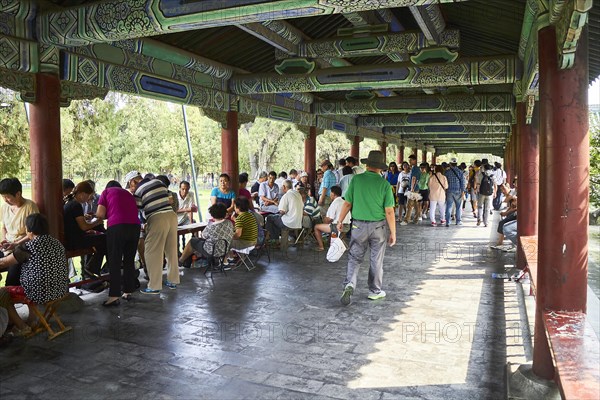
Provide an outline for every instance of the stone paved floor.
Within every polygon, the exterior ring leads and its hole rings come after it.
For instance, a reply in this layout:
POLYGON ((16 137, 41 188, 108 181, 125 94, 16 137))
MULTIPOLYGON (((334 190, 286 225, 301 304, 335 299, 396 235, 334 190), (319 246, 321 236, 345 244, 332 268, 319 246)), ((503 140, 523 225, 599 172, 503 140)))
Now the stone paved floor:
POLYGON ((472 216, 466 216, 464 227, 431 227, 426 223, 398 228, 400 243, 386 252, 384 281, 387 299, 369 302, 366 287, 367 268, 362 268, 353 304, 345 308, 339 303, 347 257, 334 264, 326 263, 324 254, 291 247, 287 254, 275 253, 270 264, 263 260, 254 272, 238 270, 210 281, 197 269, 182 270, 182 283, 177 290, 164 290, 160 297, 137 295, 135 301, 105 310, 100 304, 106 294, 83 296, 87 306, 77 313, 63 315, 63 320, 75 328, 71 333, 47 343, 43 334, 28 340, 17 340, 0 351, 0 398, 94 398, 285 399, 502 399, 505 393, 504 372, 507 355, 519 361, 524 353, 517 333, 518 316, 513 284, 489 277, 512 262, 512 256, 491 252, 487 246, 493 235, 491 228, 476 227, 472 216))

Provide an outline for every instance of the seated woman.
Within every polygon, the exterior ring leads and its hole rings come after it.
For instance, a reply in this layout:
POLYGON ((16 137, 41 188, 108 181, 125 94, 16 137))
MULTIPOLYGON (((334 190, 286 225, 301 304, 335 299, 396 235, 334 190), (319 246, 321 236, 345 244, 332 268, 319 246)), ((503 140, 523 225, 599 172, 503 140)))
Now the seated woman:
POLYGON ((227 214, 231 215, 233 213, 234 205, 234 201, 236 197, 235 192, 230 189, 230 176, 224 173, 219 176, 219 187, 213 188, 210 194, 210 200, 212 205, 219 203, 225 205, 226 207, 227 214))
POLYGON ((225 254, 233 238, 234 232, 234 227, 230 220, 225 219, 227 215, 227 209, 225 205, 221 203, 216 203, 211 206, 208 211, 214 221, 210 223, 202 232, 199 238, 192 237, 186 245, 179 260, 179 265, 185 265, 188 258, 195 254, 200 257, 210 260, 214 257, 219 257, 225 254), (225 239, 227 243, 227 247, 223 242, 221 239, 225 239))
MULTIPOLYGON (((19 302, 26 298, 37 304, 43 304, 63 297, 68 291, 68 271, 64 248, 58 240, 49 235, 48 223, 45 217, 39 213, 29 214, 25 221, 27 236, 31 240, 17 247, 11 255, 0 259, 0 270, 4 270, 21 262, 22 268, 20 279, 20 286, 9 286, 0 288, 0 307, 6 308, 10 320, 15 326, 13 333, 17 336, 22 336, 30 333, 31 329, 19 316, 15 309, 14 304, 19 302)), ((28 323, 32 324, 35 320, 35 314, 30 310, 28 323)))
POLYGON ((103 226, 103 219, 97 219, 86 220, 84 213, 82 204, 87 202, 94 196, 94 190, 88 182, 82 182, 77 185, 73 191, 68 197, 68 201, 64 206, 64 220, 65 246, 67 250, 83 249, 93 247, 95 248, 95 252, 87 262, 83 268, 85 273, 89 276, 99 275, 101 270, 103 260, 106 253, 106 238, 104 234, 92 230, 103 226))
MULTIPOLYGON (((253 214, 249 210, 250 203, 247 198, 241 197, 235 200, 235 219, 234 217, 235 230, 232 243, 231 244, 231 249, 237 249, 239 250, 248 248, 257 244, 258 234, 258 225, 257 220, 253 214)), ((229 256, 233 256, 232 252, 229 256)))

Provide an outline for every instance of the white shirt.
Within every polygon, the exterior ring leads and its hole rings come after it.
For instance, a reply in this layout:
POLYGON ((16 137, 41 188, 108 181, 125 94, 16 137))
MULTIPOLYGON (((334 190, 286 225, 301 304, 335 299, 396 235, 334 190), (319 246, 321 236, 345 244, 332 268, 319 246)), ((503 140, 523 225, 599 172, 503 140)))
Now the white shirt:
POLYGON ((362 167, 357 165, 357 166, 352 167, 354 175, 355 174, 360 174, 365 172, 365 169, 362 167))
MULTIPOLYGON (((189 208, 195 205, 194 198, 194 192, 189 191, 185 199, 181 197, 180 193, 181 192, 177 191, 178 204, 180 209, 185 208, 189 208)), ((192 222, 189 219, 190 212, 177 212, 178 221, 178 225, 188 224, 192 222)))
MULTIPOLYGON (((259 198, 263 197, 263 196, 270 200, 274 200, 278 198, 279 190, 279 186, 275 183, 273 187, 269 187, 268 182, 269 181, 265 181, 260 184, 258 194, 259 192, 259 198)), ((260 203, 262 207, 263 203, 262 199, 261 198, 260 203)))
POLYGON ((498 168, 494 173, 493 180, 495 185, 501 185, 505 182, 506 178, 506 172, 502 169, 498 168))
POLYGON ((281 218, 284 225, 291 229, 302 229, 302 221, 304 205, 301 194, 298 191, 289 189, 281 198, 278 209, 281 211, 285 211, 281 218))
MULTIPOLYGON (((332 219, 334 224, 338 223, 339 216, 341 212, 344 201, 341 197, 337 197, 330 205, 326 215, 327 217, 332 219)), ((351 220, 351 212, 349 211, 343 221, 343 224, 350 224, 351 220)))

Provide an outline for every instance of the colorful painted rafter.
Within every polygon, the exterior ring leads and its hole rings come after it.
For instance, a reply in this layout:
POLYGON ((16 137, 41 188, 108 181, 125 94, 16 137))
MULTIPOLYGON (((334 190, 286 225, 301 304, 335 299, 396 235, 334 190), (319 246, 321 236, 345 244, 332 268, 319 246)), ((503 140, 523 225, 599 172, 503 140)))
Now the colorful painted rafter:
POLYGON ((378 116, 374 116, 358 117, 358 126, 371 127, 402 126, 418 126, 425 125, 429 126, 444 125, 485 125, 490 126, 501 125, 512 125, 512 118, 509 112, 495 112, 491 113, 475 112, 467 113, 431 113, 405 114, 378 116))
MULTIPOLYGON (((297 55, 303 57, 312 58, 335 57, 348 57, 379 56, 391 53, 407 54, 414 53, 429 46, 427 39, 424 34, 416 32, 407 32, 405 33, 397 33, 375 34, 366 36, 352 37, 338 37, 334 39, 328 39, 305 42, 298 45, 297 55)), ((453 49, 459 48, 460 44, 460 36, 458 30, 449 30, 441 33, 441 45, 453 49)), ((286 58, 285 54, 281 53, 277 53, 279 58, 286 58)))
POLYGON ((86 85, 90 85, 117 91, 169 101, 181 104, 189 104, 201 107, 212 108, 225 111, 235 110, 237 106, 235 97, 225 92, 188 83, 168 79, 122 66, 107 63, 75 54, 64 52, 62 56, 62 62, 61 79, 86 85))
POLYGON ((324 115, 331 114, 368 114, 434 112, 476 112, 499 111, 510 111, 513 106, 513 97, 509 94, 489 94, 485 95, 453 95, 443 96, 437 95, 393 97, 362 101, 319 102, 313 103, 313 112, 324 115))
POLYGON ((461 0, 356 0, 351 2, 338 0, 294 0, 272 1, 250 4, 231 2, 174 2, 162 0, 107 0, 42 14, 39 19, 40 31, 39 41, 59 45, 74 46, 151 36, 188 30, 286 19, 292 17, 304 17, 355 12, 359 11, 432 4, 443 2, 457 2, 461 0))
POLYGON ((387 134, 398 134, 402 135, 423 134, 456 133, 475 134, 499 134, 507 135, 511 131, 510 126, 473 126, 451 125, 445 126, 421 126, 399 127, 386 127, 383 131, 387 134))
POLYGON ((276 74, 235 75, 229 82, 230 90, 237 94, 303 92, 314 92, 344 90, 384 89, 395 88, 435 88, 441 86, 449 86, 482 85, 514 83, 515 75, 516 61, 514 57, 505 57, 492 59, 463 59, 453 63, 443 64, 431 64, 415 66, 411 63, 398 63, 382 65, 359 66, 319 70, 308 75, 300 76, 283 76, 276 74))

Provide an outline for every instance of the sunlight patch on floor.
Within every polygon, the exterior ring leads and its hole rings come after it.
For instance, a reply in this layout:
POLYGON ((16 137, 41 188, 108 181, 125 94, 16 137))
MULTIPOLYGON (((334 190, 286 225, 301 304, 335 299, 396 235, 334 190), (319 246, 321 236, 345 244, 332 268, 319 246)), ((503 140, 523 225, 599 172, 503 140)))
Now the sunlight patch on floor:
POLYGON ((468 262, 446 262, 442 260, 427 274, 433 278, 424 280, 414 291, 414 295, 405 308, 388 327, 389 329, 375 345, 376 351, 367 356, 369 363, 358 370, 361 376, 347 384, 351 388, 399 387, 429 385, 460 384, 466 383, 470 357, 483 357, 483 351, 472 351, 472 346, 480 301, 484 269, 475 268, 468 262), (448 280, 442 277, 447 274, 448 280))

